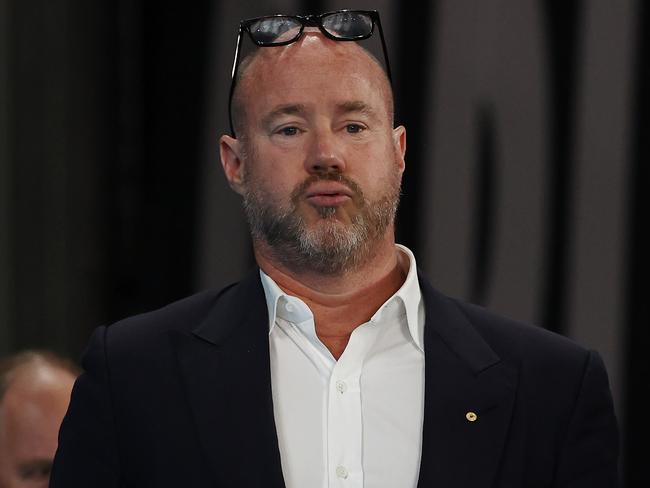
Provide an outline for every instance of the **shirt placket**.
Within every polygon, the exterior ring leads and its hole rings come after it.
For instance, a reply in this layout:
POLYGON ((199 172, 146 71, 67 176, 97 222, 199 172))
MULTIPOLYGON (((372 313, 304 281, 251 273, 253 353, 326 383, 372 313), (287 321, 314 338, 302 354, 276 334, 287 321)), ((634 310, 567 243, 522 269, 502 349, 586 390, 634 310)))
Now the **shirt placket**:
POLYGON ((353 332, 344 353, 333 367, 329 382, 327 417, 328 488, 364 488, 363 457, 363 434, 361 386, 360 382, 364 360, 376 336, 375 324, 365 323, 353 332))
POLYGON ((363 488, 362 449, 362 429, 360 381, 360 371, 351 371, 344 368, 338 368, 339 364, 336 365, 329 383, 328 414, 328 448, 329 488, 342 487, 363 488))

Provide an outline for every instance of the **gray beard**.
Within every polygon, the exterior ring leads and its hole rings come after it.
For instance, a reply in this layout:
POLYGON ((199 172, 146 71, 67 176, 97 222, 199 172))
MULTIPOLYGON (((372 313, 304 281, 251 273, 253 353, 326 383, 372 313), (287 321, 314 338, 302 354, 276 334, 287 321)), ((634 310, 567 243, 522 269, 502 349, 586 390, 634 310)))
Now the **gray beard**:
POLYGON ((244 208, 253 238, 267 244, 276 259, 288 268, 297 272, 308 271, 329 275, 339 275, 357 268, 371 258, 378 242, 384 235, 388 227, 393 224, 399 201, 400 191, 400 182, 397 174, 385 195, 373 202, 368 202, 356 182, 336 172, 316 174, 309 177, 292 192, 289 207, 284 209, 269 205, 269 198, 255 190, 250 178, 245 178, 244 208), (309 186, 319 180, 336 181, 346 185, 353 193, 353 201, 358 211, 349 223, 342 222, 336 218, 337 207, 316 207, 321 220, 310 230, 298 210, 298 204, 309 186))

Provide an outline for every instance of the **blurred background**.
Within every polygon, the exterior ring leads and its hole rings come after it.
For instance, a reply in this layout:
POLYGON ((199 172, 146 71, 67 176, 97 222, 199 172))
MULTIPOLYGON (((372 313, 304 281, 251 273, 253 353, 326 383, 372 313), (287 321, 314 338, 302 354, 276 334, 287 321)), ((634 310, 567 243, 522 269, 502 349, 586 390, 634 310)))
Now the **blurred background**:
POLYGON ((202 289, 230 284, 254 265, 239 199, 228 189, 219 165, 218 136, 228 130, 227 97, 239 19, 274 13, 315 13, 342 8, 379 9, 387 40, 396 93, 397 121, 408 130, 407 165, 397 239, 414 250, 420 266, 441 291, 484 305, 494 311, 559 332, 601 352, 607 364, 622 430, 623 472, 627 480, 650 480, 641 448, 650 434, 644 401, 650 375, 649 342, 647 227, 650 93, 650 6, 640 0, 442 0, 421 2, 369 1, 308 1, 196 0, 189 2, 130 0, 0 0, 0 355, 31 347, 48 348, 78 360, 93 328, 136 313, 153 309, 202 289))

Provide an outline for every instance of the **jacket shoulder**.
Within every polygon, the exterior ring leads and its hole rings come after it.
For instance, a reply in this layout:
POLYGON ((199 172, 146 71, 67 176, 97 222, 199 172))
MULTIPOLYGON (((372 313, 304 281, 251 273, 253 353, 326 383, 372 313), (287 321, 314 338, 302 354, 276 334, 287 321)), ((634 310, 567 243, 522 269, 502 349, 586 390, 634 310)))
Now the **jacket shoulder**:
POLYGON ((581 355, 588 352, 587 348, 572 338, 531 323, 522 322, 496 313, 481 306, 456 299, 452 300, 469 321, 488 342, 502 353, 508 350, 527 352, 532 348, 540 351, 581 355))
POLYGON ((599 353, 571 338, 537 325, 517 321, 490 311, 483 307, 458 300, 452 299, 475 329, 501 359, 520 366, 522 374, 537 379, 535 383, 539 387, 546 387, 550 390, 566 388, 573 391, 579 387, 590 364, 595 364, 604 371, 604 365, 599 353))
POLYGON ((106 335, 107 344, 113 348, 123 346, 139 347, 149 344, 156 344, 171 331, 189 333, 201 324, 217 304, 224 299, 236 289, 238 283, 233 283, 220 290, 206 290, 178 300, 158 309, 125 318, 107 326, 106 335))

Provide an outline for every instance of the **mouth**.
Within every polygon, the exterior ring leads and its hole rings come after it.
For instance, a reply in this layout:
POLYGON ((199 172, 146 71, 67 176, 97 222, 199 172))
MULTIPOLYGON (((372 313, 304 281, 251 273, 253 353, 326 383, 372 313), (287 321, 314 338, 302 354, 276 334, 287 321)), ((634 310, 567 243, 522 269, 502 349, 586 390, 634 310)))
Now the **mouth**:
POLYGON ((309 203, 315 206, 324 206, 331 207, 343 205, 353 198, 353 192, 346 186, 338 182, 326 181, 320 181, 311 185, 306 192, 306 198, 309 203))

